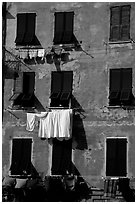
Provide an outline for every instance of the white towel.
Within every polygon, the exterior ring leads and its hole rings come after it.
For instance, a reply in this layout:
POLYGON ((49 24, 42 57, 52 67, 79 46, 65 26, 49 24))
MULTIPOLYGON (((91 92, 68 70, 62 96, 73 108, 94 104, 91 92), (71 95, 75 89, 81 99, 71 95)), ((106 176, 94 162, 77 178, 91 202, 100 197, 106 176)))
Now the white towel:
POLYGON ((33 131, 35 126, 35 113, 27 113, 27 123, 26 130, 31 131, 33 131))
POLYGON ((30 59, 38 57, 37 56, 37 49, 30 49, 29 51, 29 55, 30 59))
POLYGON ((21 59, 25 59, 28 58, 28 50, 26 49, 23 49, 19 50, 19 56, 21 59))
POLYGON ((40 57, 44 58, 45 53, 45 49, 38 49, 38 57, 40 57))

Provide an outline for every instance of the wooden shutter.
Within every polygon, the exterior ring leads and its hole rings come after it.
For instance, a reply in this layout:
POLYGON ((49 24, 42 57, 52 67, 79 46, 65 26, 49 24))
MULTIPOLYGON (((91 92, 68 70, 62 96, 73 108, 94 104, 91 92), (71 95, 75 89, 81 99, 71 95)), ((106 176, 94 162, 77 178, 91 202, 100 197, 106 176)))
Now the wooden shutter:
POLYGON ((127 139, 125 138, 116 138, 114 139, 107 139, 107 143, 106 160, 106 176, 126 176, 127 172, 126 173, 127 165, 127 139))
POLYGON ((130 7, 129 5, 127 6, 122 6, 121 9, 121 40, 129 40, 130 38, 130 7))
POLYGON ((26 29, 26 14, 22 13, 18 14, 17 15, 17 30, 16 34, 17 32, 16 36, 17 34, 15 41, 16 44, 22 44, 23 42, 24 37, 26 29))
POLYGON ((35 34, 35 28, 36 14, 34 13, 27 13, 27 23, 25 35, 24 42, 26 44, 31 44, 34 38, 35 34))
POLYGON ((107 142, 106 157, 106 176, 115 176, 116 170, 117 157, 116 156, 116 139, 107 139, 106 143, 107 142))
POLYGON ((72 147, 72 141, 71 139, 66 141, 67 140, 59 141, 58 139, 54 139, 53 141, 53 145, 52 162, 52 175, 65 175, 66 173, 66 171, 71 172, 71 163, 72 147))
POLYGON ((63 100, 68 100, 72 92, 72 88, 73 78, 73 71, 64 71, 63 74, 63 84, 62 91, 60 99, 63 100))
POLYGON ((56 13, 55 14, 55 22, 54 37, 54 41, 53 39, 54 43, 55 44, 59 44, 63 41, 62 40, 64 29, 64 12, 58 12, 56 13))
POLYGON ((118 96, 120 92, 121 84, 121 70, 119 69, 110 69, 110 93, 109 98, 112 99, 116 99, 118 96))
POLYGON ((121 69, 122 77, 122 86, 120 99, 123 100, 129 100, 132 90, 132 69, 130 68, 126 68, 124 69, 125 68, 121 69))
POLYGON ((35 72, 24 72, 23 75, 23 93, 26 94, 30 94, 34 93, 35 83, 35 72))
POLYGON ((27 175, 31 173, 31 149, 32 139, 26 139, 22 138, 24 139, 13 139, 12 148, 12 155, 11 166, 10 171, 11 169, 11 175, 27 175))
POLYGON ((54 99, 52 98, 57 99, 58 98, 61 92, 62 80, 62 76, 61 72, 52 72, 51 79, 51 94, 50 98, 51 98, 54 99))
POLYGON ((120 39, 120 7, 113 7, 112 9, 111 7, 111 12, 110 27, 110 40, 112 41, 116 41, 120 39))
POLYGON ((73 26, 74 12, 65 12, 65 20, 64 24, 65 24, 64 30, 63 41, 62 39, 63 43, 72 43, 73 30, 73 26))

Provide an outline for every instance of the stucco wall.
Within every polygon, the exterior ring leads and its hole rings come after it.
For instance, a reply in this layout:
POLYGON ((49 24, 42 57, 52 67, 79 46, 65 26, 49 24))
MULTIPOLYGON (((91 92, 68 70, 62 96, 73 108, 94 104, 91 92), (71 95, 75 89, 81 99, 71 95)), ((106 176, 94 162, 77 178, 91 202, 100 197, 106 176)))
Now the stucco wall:
MULTIPOLYGON (((16 14, 19 12, 36 12, 36 36, 44 49, 49 49, 53 46, 54 23, 54 12, 59 11, 74 11, 74 34, 78 41, 82 41, 81 46, 86 53, 82 51, 70 51, 68 63, 60 64, 60 70, 73 70, 73 85, 74 107, 81 107, 82 113, 75 113, 75 118, 73 126, 73 137, 75 138, 74 151, 74 163, 80 174, 86 178, 91 183, 97 186, 101 185, 100 180, 105 174, 105 141, 107 137, 128 137, 128 176, 131 177, 135 175, 134 168, 135 161, 134 158, 134 146, 135 142, 134 135, 134 110, 124 110, 121 108, 108 109, 109 77, 109 68, 133 68, 133 95, 134 93, 134 72, 135 66, 134 47, 134 43, 130 42, 125 44, 109 44, 110 5, 121 5, 121 3, 98 2, 94 3, 90 2, 85 3, 59 2, 61 3, 37 2, 17 3, 8 3, 9 7, 9 12, 13 17, 7 19, 7 26, 6 47, 14 53, 16 33, 16 14)), ((21 119, 17 119, 6 110, 10 104, 9 99, 11 95, 13 86, 13 79, 5 79, 5 88, 4 105, 5 111, 3 125, 3 174, 7 174, 9 166, 11 150, 10 146, 11 140, 13 136, 29 136, 33 137, 33 148, 32 161, 37 171, 46 175, 49 167, 49 146, 47 141, 41 141, 38 137, 38 126, 33 133, 26 132, 26 113, 19 111, 13 113, 21 119)), ((47 64, 46 62, 43 64, 29 65, 36 74, 35 89, 35 95, 43 107, 49 106, 49 100, 51 77, 51 71, 57 71, 55 64, 47 64)), ((131 6, 131 37, 134 41, 134 3, 130 2, 131 6)))

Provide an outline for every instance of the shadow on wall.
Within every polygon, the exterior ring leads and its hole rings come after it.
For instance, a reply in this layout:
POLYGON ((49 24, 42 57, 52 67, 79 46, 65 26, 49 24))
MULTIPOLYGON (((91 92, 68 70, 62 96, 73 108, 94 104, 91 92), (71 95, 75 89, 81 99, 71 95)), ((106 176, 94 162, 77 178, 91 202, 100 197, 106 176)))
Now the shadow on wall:
POLYGON ((122 196, 123 196, 126 202, 135 202, 135 193, 134 189, 131 189, 129 183, 130 179, 128 178, 120 178, 119 181, 119 191, 122 192, 122 196))
POLYGON ((84 114, 85 112, 81 105, 79 103, 73 95, 72 98, 72 106, 74 109, 75 110, 73 118, 73 131, 72 129, 73 141, 72 148, 75 149, 84 150, 88 148, 86 137, 86 134, 84 128, 83 119, 87 118, 86 117, 84 114))

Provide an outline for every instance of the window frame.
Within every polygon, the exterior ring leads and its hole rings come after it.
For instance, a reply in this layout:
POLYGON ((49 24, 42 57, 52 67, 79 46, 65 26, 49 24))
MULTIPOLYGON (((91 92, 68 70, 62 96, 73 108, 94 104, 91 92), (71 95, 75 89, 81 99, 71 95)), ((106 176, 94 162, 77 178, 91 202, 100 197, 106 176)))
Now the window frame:
MULTIPOLYGON (((11 169, 12 162, 12 158, 13 154, 12 156, 13 144, 13 140, 16 139, 21 139, 19 140, 26 139, 31 140, 31 145, 30 160, 30 164, 32 162, 32 158, 33 148, 33 137, 13 137, 11 141, 10 142, 10 153, 11 151, 10 156, 10 167, 11 169)), ((17 174, 11 174, 11 170, 9 168, 9 176, 20 177, 31 177, 31 174, 24 174, 26 175, 21 174, 15 175, 17 174)), ((31 169, 30 170, 31 172, 31 169)))
POLYGON ((112 43, 119 43, 124 42, 122 43, 129 42, 131 41, 130 33, 131 34, 130 28, 131 20, 130 22, 131 14, 131 5, 129 4, 125 4, 127 5, 117 5, 110 7, 110 22, 109 26, 110 24, 110 28, 109 31, 110 29, 109 42, 112 43), (121 30, 123 25, 125 24, 122 24, 122 8, 124 7, 129 7, 129 23, 127 25, 129 26, 128 31, 129 31, 129 35, 128 35, 127 39, 122 39, 122 30, 121 30), (112 32, 112 28, 115 26, 116 28, 116 25, 113 25, 112 22, 112 15, 113 11, 111 10, 114 8, 119 8, 119 17, 120 21, 118 25, 117 25, 119 28, 119 37, 118 35, 117 39, 114 39, 112 32))

